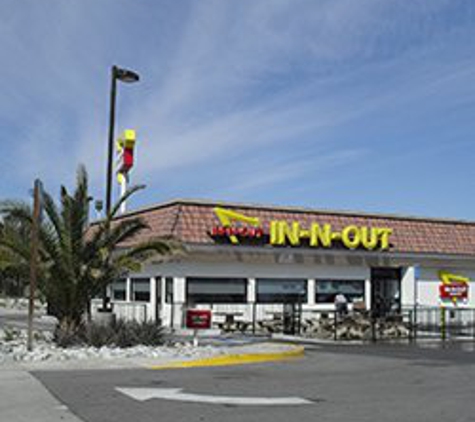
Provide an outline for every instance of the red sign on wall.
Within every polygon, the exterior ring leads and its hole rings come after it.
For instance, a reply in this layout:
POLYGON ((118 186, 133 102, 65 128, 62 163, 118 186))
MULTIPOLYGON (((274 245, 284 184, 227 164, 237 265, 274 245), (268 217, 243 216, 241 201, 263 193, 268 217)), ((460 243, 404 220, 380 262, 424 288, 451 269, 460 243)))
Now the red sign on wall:
POLYGON ((439 287, 440 298, 443 300, 451 300, 455 301, 462 300, 468 300, 468 283, 461 283, 453 282, 449 284, 441 284, 439 287))
POLYGON ((455 306, 460 302, 465 302, 468 300, 469 292, 469 279, 464 276, 450 273, 446 271, 439 271, 439 276, 441 283, 439 286, 439 296, 441 301, 446 302, 451 301, 455 306))
POLYGON ((187 328, 194 329, 207 329, 211 328, 211 318, 212 314, 210 310, 206 310, 188 309, 186 315, 186 324, 187 328))

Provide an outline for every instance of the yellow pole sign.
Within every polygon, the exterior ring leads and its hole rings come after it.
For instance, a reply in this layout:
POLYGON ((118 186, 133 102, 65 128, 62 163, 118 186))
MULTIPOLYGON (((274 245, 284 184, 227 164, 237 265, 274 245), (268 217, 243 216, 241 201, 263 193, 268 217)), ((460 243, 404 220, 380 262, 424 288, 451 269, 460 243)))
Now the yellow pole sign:
MULTIPOLYGON (((390 237, 393 232, 391 228, 383 227, 371 227, 351 225, 345 226, 341 231, 337 231, 329 224, 312 223, 307 227, 303 227, 299 221, 293 221, 271 220, 267 232, 270 246, 297 246, 306 245, 312 247, 330 248, 339 243, 349 249, 362 248, 368 250, 387 250, 390 246, 390 237)), ((239 244, 241 238, 263 238, 266 233, 258 217, 249 217, 231 210, 218 207, 214 211, 222 226, 213 227, 212 234, 216 236, 227 236, 232 244, 239 244)))

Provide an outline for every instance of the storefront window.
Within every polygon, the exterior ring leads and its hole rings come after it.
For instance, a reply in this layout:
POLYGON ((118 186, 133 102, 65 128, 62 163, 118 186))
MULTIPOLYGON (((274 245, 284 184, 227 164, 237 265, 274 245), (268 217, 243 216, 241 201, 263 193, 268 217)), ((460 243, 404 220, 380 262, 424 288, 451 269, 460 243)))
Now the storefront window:
POLYGON ((335 297, 338 293, 344 294, 348 302, 364 301, 365 295, 365 284, 364 280, 316 280, 315 288, 316 292, 316 303, 334 303, 335 297))
POLYGON ((241 278, 202 278, 195 277, 191 278, 187 278, 187 303, 192 306, 196 304, 233 303, 247 303, 247 279, 241 278))
POLYGON ((131 278, 131 301, 139 301, 150 302, 150 278, 131 278))
POLYGON ((173 279, 172 277, 168 277, 166 278, 165 279, 165 302, 170 304, 173 303, 173 279))
POLYGON ((115 300, 120 300, 125 301, 126 299, 126 279, 120 279, 112 283, 112 299, 115 300))
POLYGON ((257 303, 287 303, 291 302, 296 303, 306 303, 307 299, 307 279, 271 279, 265 278, 265 279, 256 279, 257 293, 257 303))
POLYGON ((157 304, 161 304, 162 292, 162 279, 160 276, 156 276, 155 278, 156 282, 156 302, 157 304))

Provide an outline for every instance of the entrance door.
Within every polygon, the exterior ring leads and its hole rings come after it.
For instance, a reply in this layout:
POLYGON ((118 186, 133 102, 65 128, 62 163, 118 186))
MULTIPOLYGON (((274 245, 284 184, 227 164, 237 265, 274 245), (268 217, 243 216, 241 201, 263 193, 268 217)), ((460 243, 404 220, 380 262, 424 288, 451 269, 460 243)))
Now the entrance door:
POLYGON ((155 322, 161 324, 161 320, 162 300, 162 277, 160 276, 156 276, 155 278, 156 282, 155 299, 155 322))
POLYGON ((382 317, 391 314, 396 314, 400 312, 401 308, 401 268, 371 268, 371 305, 375 316, 382 317))

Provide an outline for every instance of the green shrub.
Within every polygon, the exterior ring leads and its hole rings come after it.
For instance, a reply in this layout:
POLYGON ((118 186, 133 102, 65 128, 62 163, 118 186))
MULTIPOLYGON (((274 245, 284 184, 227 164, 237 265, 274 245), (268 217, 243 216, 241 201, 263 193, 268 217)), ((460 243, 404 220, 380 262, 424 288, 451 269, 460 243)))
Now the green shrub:
POLYGON ((83 338, 82 333, 85 327, 74 324, 67 323, 64 319, 60 324, 57 325, 54 331, 53 337, 53 341, 60 347, 67 348, 67 347, 78 346, 83 344, 83 338))
POLYGON ((145 322, 140 324, 137 324, 135 328, 138 339, 141 344, 149 346, 157 346, 163 344, 164 338, 163 327, 152 322, 145 322))
POLYGON ((103 346, 108 346, 114 344, 116 335, 115 329, 113 324, 103 325, 105 324, 89 323, 82 331, 82 336, 83 344, 99 348, 103 346))
POLYGON ((64 324, 58 326, 55 332, 54 340, 59 347, 68 347, 80 345, 85 345, 99 348, 105 346, 113 346, 123 348, 132 347, 137 345, 158 346, 164 343, 163 327, 154 322, 141 322, 118 320, 106 325, 92 322, 72 329, 64 324))
POLYGON ((20 332, 14 328, 6 327, 4 330, 4 341, 6 342, 10 342, 18 338, 20 334, 20 332))

